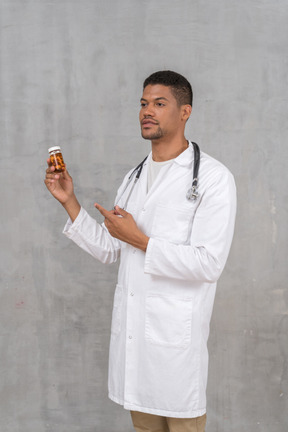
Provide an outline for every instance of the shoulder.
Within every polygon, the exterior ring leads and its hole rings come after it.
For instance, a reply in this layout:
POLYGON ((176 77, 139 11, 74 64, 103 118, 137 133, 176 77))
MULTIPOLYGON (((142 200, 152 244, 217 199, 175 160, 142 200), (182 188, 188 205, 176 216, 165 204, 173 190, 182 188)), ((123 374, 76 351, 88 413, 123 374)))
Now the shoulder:
POLYGON ((222 176, 229 177, 233 178, 233 175, 229 169, 221 162, 202 151, 201 150, 200 161, 200 166, 201 174, 203 175, 208 174, 214 176, 222 176))
POLYGON ((233 174, 230 171, 224 164, 209 155, 204 152, 201 152, 200 166, 199 171, 199 188, 203 195, 219 197, 219 195, 223 194, 227 194, 231 197, 236 196, 236 186, 233 174))

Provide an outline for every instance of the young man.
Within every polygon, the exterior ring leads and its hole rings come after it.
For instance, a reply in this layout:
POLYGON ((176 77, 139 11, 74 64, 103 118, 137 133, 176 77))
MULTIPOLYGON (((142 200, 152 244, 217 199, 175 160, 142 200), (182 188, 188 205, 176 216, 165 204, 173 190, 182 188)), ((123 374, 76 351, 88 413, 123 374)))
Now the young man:
POLYGON ((128 173, 117 193, 114 210, 108 211, 96 202, 95 206, 105 218, 102 225, 98 224, 79 204, 74 193, 72 179, 67 171, 60 175, 55 173, 49 162, 45 182, 48 189, 54 197, 60 201, 70 217, 63 232, 81 247, 103 263, 112 263, 121 256, 118 278, 115 294, 112 322, 109 365, 109 397, 131 411, 132 420, 136 431, 183 432, 204 432, 206 419, 206 388, 208 363, 207 342, 210 322, 217 281, 224 267, 229 251, 233 235, 236 205, 235 185, 232 174, 220 163, 201 151, 197 199, 190 199, 186 192, 191 189, 195 154, 194 147, 184 136, 185 125, 192 111, 192 87, 183 76, 171 71, 161 71, 151 75, 144 82, 139 119, 143 138, 151 140, 152 150, 147 159, 136 171, 132 170, 128 173))

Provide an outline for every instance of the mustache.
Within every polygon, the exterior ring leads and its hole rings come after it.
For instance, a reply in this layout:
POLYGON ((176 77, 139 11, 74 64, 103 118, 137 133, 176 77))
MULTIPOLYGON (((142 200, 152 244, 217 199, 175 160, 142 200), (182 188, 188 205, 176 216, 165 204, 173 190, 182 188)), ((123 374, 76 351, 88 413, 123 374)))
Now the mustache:
POLYGON ((150 122, 156 125, 159 124, 159 123, 152 118, 150 117, 145 117, 145 118, 141 120, 141 124, 145 123, 146 122, 150 122))

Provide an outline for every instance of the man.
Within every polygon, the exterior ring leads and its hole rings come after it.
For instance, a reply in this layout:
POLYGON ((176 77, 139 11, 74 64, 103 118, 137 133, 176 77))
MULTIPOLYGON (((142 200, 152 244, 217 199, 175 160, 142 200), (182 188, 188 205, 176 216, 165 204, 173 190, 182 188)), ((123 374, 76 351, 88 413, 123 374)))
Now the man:
POLYGON ((200 160, 198 197, 194 200, 186 199, 193 180, 193 164, 195 156, 192 143, 186 140, 184 133, 186 123, 192 111, 192 87, 183 76, 171 71, 161 71, 153 74, 145 80, 141 99, 140 124, 143 138, 151 140, 152 151, 141 167, 128 173, 117 193, 114 210, 108 211, 96 202, 95 206, 105 218, 103 225, 98 224, 79 204, 73 191, 73 182, 67 171, 60 175, 55 173, 49 162, 45 182, 48 189, 54 197, 60 201, 70 217, 63 232, 81 247, 103 263, 112 263, 121 257, 113 310, 109 365, 109 397, 131 411, 132 420, 136 431, 164 432, 204 432, 206 419, 206 388, 208 363, 207 342, 216 284, 226 262, 233 235, 236 204, 235 184, 231 173, 220 163, 201 151, 200 160))

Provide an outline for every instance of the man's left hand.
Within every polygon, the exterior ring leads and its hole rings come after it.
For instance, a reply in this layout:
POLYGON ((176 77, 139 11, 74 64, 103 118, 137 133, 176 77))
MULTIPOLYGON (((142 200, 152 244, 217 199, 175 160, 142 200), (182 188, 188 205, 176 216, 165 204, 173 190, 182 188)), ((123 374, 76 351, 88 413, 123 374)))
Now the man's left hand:
POLYGON ((120 206, 115 206, 114 210, 109 211, 107 210, 97 203, 94 204, 97 209, 104 217, 104 222, 110 234, 114 237, 144 251, 146 251, 149 239, 138 227, 132 215, 119 207, 120 206))

